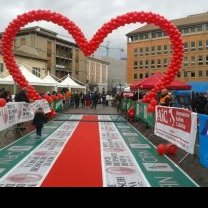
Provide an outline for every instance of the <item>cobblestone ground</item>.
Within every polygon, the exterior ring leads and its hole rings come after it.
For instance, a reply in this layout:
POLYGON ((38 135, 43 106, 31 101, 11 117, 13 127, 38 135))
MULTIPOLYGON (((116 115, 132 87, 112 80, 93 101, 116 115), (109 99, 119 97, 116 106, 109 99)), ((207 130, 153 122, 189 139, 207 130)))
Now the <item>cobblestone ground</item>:
MULTIPOLYGON (((199 164, 198 150, 198 146, 196 146, 195 150, 196 150, 194 155, 190 155, 190 153, 180 164, 180 162, 186 154, 186 152, 180 149, 178 149, 176 155, 168 157, 172 160, 180 167, 202 187, 208 187, 208 169, 203 167, 199 164)), ((97 107, 97 109, 93 109, 89 108, 90 109, 79 107, 78 109, 74 108, 71 108, 67 110, 65 110, 66 113, 77 114, 117 114, 117 112, 116 108, 108 106, 102 106, 100 103, 97 107)), ((131 124, 147 138, 156 146, 161 143, 165 143, 164 144, 168 143, 168 142, 161 138, 154 135, 153 132, 154 132, 153 128, 148 128, 146 124, 139 122, 131 121, 131 124)), ((7 130, 11 130, 14 128, 10 128, 8 129, 0 132, 0 148, 2 148, 17 140, 17 139, 21 137, 21 136, 20 132, 15 132, 17 133, 10 131, 7 130)), ((34 130, 34 128, 31 123, 32 122, 27 122, 23 124, 27 129, 23 132, 23 136, 34 130)), ((122 116, 126 117, 127 116, 123 113, 122 112, 122 116)))

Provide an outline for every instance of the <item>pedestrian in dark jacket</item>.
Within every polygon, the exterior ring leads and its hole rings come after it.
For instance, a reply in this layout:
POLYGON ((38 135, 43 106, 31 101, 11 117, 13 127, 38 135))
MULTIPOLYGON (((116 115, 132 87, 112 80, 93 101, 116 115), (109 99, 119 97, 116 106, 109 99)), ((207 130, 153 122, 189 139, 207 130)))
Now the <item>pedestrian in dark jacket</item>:
POLYGON ((15 102, 24 102, 29 103, 30 101, 27 96, 27 88, 23 88, 20 92, 15 95, 15 102))
POLYGON ((41 136, 42 130, 44 123, 48 122, 47 121, 47 119, 45 115, 43 110, 41 109, 43 108, 38 108, 38 109, 35 113, 35 115, 33 121, 33 125, 35 126, 36 130, 37 138, 40 138, 41 136))

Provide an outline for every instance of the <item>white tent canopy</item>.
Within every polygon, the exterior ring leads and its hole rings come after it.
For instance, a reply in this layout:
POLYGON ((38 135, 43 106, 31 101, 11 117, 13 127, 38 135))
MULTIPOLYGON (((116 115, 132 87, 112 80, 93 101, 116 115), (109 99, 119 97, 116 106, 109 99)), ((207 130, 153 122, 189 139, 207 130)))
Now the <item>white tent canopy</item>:
POLYGON ((72 80, 69 76, 69 74, 62 82, 58 84, 58 87, 64 87, 71 88, 82 89, 86 89, 86 86, 83 86, 78 84, 72 80))
POLYGON ((50 84, 54 86, 56 86, 60 83, 58 82, 48 73, 49 74, 45 76, 42 80, 45 84, 46 83, 50 84))
MULTIPOLYGON (((30 72, 28 69, 21 65, 20 67, 19 67, 22 73, 26 79, 29 83, 29 84, 39 86, 55 86, 58 85, 53 83, 47 82, 46 82, 43 80, 42 80, 30 72)), ((0 83, 4 84, 6 82, 8 84, 14 84, 14 81, 11 75, 8 75, 8 76, 0 80, 0 83)))
POLYGON ((0 84, 3 84, 10 85, 14 84, 13 80, 9 79, 10 80, 6 79, 6 81, 4 78, 0 78, 0 84))

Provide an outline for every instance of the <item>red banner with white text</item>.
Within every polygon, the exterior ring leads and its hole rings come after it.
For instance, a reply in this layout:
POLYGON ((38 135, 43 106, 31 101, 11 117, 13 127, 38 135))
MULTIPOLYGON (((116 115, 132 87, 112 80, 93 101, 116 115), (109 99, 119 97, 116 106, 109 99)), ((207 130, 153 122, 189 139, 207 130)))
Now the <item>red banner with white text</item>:
POLYGON ((197 128, 197 113, 194 113, 186 109, 177 108, 173 108, 161 106, 156 106, 155 123, 155 127, 154 131, 155 135, 159 136, 168 141, 176 145, 189 153, 193 154, 194 152, 194 146, 196 138, 197 128))

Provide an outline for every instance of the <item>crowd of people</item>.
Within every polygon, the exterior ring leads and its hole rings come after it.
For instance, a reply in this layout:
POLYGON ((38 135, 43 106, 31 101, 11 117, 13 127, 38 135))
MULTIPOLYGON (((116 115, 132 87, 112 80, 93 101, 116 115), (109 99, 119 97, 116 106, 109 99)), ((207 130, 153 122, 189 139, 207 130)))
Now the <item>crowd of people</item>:
POLYGON ((5 88, 1 88, 3 89, 0 89, 0 98, 4 98, 6 101, 7 102, 11 102, 12 100, 12 96, 10 91, 5 90, 5 88))
MULTIPOLYGON (((121 91, 113 94, 108 94, 104 92, 100 93, 95 91, 85 93, 76 91, 71 92, 66 87, 59 92, 54 91, 50 93, 51 92, 41 92, 40 95, 44 98, 45 95, 50 96, 55 96, 58 94, 63 94, 63 103, 66 108, 72 107, 79 108, 79 107, 86 108, 97 108, 97 104, 101 104, 105 106, 109 105, 109 102, 119 110, 121 105, 122 95, 121 91)), ((205 94, 192 92, 192 94, 190 98, 190 102, 189 109, 195 112, 202 114, 208 114, 208 98, 205 94)), ((8 103, 13 101, 18 102, 26 101, 25 102, 29 103, 30 101, 27 96, 27 89, 23 89, 21 90, 13 96, 10 92, 2 88, 0 91, 0 98, 4 98, 8 103)), ((157 100, 159 105, 165 106, 176 107, 181 107, 177 105, 178 101, 167 89, 162 89, 157 95, 157 100)), ((136 100, 140 99, 144 96, 144 92, 139 92, 141 93, 136 92, 132 100, 136 100)))

